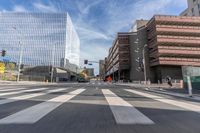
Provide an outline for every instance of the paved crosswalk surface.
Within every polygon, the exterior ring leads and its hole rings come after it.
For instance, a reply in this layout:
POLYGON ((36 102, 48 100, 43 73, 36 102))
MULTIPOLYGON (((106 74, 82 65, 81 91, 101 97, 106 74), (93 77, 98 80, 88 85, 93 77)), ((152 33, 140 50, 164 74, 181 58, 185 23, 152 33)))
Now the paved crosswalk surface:
MULTIPOLYGON (((102 132, 122 132, 124 129, 127 132, 139 132, 142 125, 144 127, 140 131, 146 132, 149 130, 156 132, 166 128, 166 132, 170 132, 175 133, 174 128, 183 132, 180 133, 190 132, 195 133, 200 130, 200 128, 196 127, 194 123, 200 121, 200 103, 193 101, 187 101, 184 99, 179 99, 169 96, 130 88, 118 87, 114 85, 105 85, 101 83, 91 84, 64 86, 41 86, 31 87, 21 86, 0 87, 0 132, 15 132, 14 128, 7 128, 7 126, 12 125, 22 133, 31 127, 39 126, 41 132, 45 130, 52 133, 61 128, 65 128, 69 132, 83 132, 83 130, 90 132, 95 128, 102 132), (186 123, 190 128, 183 127, 186 123), (24 124, 24 128, 20 127, 24 124), (120 130, 116 130, 119 128, 120 126, 120 130), (51 128, 56 130, 50 130, 51 128), (102 126, 105 128, 100 128, 102 126)), ((56 132, 62 132, 61 130, 56 132)))

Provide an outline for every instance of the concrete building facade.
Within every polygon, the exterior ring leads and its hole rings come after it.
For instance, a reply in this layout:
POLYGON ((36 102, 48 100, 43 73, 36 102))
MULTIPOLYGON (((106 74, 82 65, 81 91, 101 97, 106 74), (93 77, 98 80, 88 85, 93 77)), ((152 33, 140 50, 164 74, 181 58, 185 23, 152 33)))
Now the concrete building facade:
POLYGON ((99 63, 99 76, 101 80, 104 80, 105 78, 106 67, 104 66, 106 66, 105 61, 106 60, 100 60, 99 63))
POLYGON ((105 59, 106 69, 106 76, 110 76, 115 78, 115 80, 137 81, 141 81, 148 80, 154 83, 157 82, 166 82, 166 77, 170 76, 174 80, 178 82, 184 79, 185 75, 184 74, 186 70, 184 70, 185 66, 190 66, 195 67, 196 72, 200 65, 200 17, 178 16, 173 16, 155 15, 152 19, 148 21, 142 20, 138 20, 133 26, 130 32, 124 33, 118 33, 117 37, 109 51, 108 57, 105 59))
POLYGON ((200 0, 187 0, 188 4, 188 8, 181 13, 180 15, 183 16, 200 16, 200 0))
POLYGON ((129 81, 140 81, 144 80, 144 75, 142 63, 142 53, 144 45, 147 44, 146 33, 146 25, 148 21, 146 20, 137 20, 133 25, 129 32, 118 33, 116 38, 114 42, 113 41, 113 46, 109 49, 109 53, 107 58, 105 58, 106 76, 110 76, 116 80, 129 81))
POLYGON ((151 77, 151 81, 154 82, 161 81, 159 82, 165 81, 166 76, 169 76, 177 80, 183 80, 182 70, 182 66, 200 66, 200 17, 196 17, 174 16, 162 16, 156 15, 148 22, 147 27, 147 34, 149 53, 149 64, 150 68, 153 73, 153 77, 151 77))
POLYGON ((113 43, 112 47, 109 49, 109 53, 107 58, 106 59, 106 77, 111 76, 113 80, 122 80, 126 81, 130 79, 130 43, 129 36, 136 33, 127 32, 123 32, 125 33, 118 33, 116 38, 113 43))
MULTIPOLYGON (((134 32, 135 34, 130 36, 130 58, 131 62, 130 66, 130 81, 134 81, 132 82, 139 81, 143 81, 145 80, 144 77, 144 57, 146 62, 147 62, 147 57, 148 53, 146 45, 147 43, 147 39, 146 24, 149 22, 146 20, 136 20, 136 21, 130 31, 134 32)), ((146 69, 148 69, 148 71, 146 71, 146 73, 148 76, 147 78, 149 78, 149 68, 150 67, 146 67, 146 69)), ((149 64, 147 63, 145 64, 146 66, 149 64)))

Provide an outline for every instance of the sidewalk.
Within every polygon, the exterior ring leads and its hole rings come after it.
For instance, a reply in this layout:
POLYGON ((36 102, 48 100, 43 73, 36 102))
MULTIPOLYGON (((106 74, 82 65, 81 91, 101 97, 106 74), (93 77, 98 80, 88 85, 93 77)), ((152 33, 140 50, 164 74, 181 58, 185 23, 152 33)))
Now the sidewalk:
POLYGON ((189 97, 187 89, 178 88, 178 86, 172 87, 174 88, 168 88, 170 87, 166 84, 158 85, 159 84, 155 85, 157 84, 147 85, 141 84, 125 83, 118 83, 115 85, 123 85, 127 86, 140 88, 143 89, 147 91, 149 91, 157 93, 169 95, 183 98, 188 98, 188 99, 200 101, 200 90, 194 90, 193 88, 193 97, 189 97))
POLYGON ((39 85, 43 84, 47 84, 49 83, 42 82, 28 81, 18 81, 20 82, 14 81, 8 81, 0 80, 0 85, 22 85, 23 84, 27 85, 38 84, 39 85))
POLYGON ((60 83, 52 82, 54 83, 48 82, 44 82, 30 81, 18 81, 20 82, 14 81, 8 81, 0 80, 0 85, 64 85, 73 84, 77 84, 77 82, 58 82, 60 83))

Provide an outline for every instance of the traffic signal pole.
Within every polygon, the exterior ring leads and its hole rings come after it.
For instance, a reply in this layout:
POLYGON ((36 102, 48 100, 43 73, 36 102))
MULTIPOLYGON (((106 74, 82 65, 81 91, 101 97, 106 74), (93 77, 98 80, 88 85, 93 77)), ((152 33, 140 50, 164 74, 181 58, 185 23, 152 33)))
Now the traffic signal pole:
POLYGON ((19 82, 20 78, 21 66, 22 62, 23 50, 23 46, 24 48, 23 44, 21 44, 20 51, 20 57, 18 69, 17 82, 19 82))

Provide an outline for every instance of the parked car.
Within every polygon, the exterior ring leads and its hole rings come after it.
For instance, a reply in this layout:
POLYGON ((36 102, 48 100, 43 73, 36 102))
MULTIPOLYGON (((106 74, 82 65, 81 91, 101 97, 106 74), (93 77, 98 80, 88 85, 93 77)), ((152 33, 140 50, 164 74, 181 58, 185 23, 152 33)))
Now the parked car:
POLYGON ((78 81, 80 83, 85 83, 90 81, 83 78, 79 78, 78 81))

